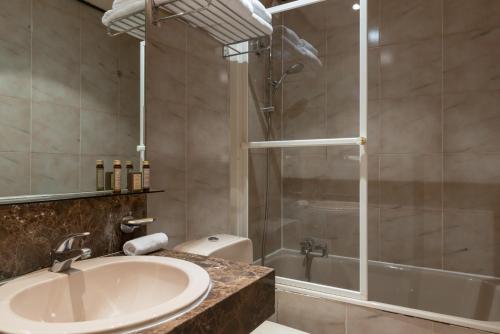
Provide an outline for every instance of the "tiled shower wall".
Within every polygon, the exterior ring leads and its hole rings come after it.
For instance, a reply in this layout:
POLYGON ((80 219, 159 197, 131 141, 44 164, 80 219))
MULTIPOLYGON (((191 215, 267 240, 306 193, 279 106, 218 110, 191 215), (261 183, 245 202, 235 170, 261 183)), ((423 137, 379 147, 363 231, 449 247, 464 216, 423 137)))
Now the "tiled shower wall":
POLYGON ((164 189, 164 193, 148 197, 148 213, 159 218, 159 224, 150 227, 156 231, 166 232, 170 239, 169 246, 173 246, 188 239, 194 239, 217 233, 226 233, 235 234, 235 226, 229 222, 230 207, 229 166, 229 142, 230 138, 229 117, 228 63, 222 56, 222 47, 201 31, 189 27, 183 23, 174 20, 163 23, 158 27, 149 24, 147 28, 146 63, 146 134, 147 156, 152 166, 152 185, 157 188, 164 189))
POLYGON ((17 0, 0 2, 0 134, 0 164, 2 171, 0 178, 0 196, 88 191, 95 190, 95 159, 104 159, 109 170, 113 159, 139 160, 136 148, 139 138, 139 40, 127 36, 109 37, 101 21, 102 13, 75 0, 17 0))
MULTIPOLYGON (((500 224, 497 217, 500 204, 500 111, 498 107, 500 100, 500 22, 500 2, 493 0, 369 0, 369 253, 371 259, 397 263, 496 276, 500 275, 500 224)), ((284 140, 358 136, 358 47, 359 43, 358 12, 352 11, 352 0, 328 0, 322 3, 288 12, 277 19, 318 48, 322 67, 297 55, 285 44, 277 55, 283 59, 283 70, 295 62, 303 62, 305 67, 302 73, 287 77, 281 93, 283 102, 281 135, 284 140)), ((358 221, 357 207, 358 185, 357 149, 343 148, 284 149, 282 161, 283 185, 283 245, 288 248, 297 248, 302 237, 313 236, 328 244, 331 254, 357 257, 358 221)))

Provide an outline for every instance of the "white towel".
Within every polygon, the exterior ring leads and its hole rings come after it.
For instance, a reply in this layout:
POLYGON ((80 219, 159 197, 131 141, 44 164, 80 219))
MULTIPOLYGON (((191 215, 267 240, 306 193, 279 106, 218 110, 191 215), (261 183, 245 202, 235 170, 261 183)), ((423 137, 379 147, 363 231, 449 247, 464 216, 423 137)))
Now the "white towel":
MULTIPOLYGON (((190 21, 195 25, 206 30, 224 43, 229 44, 245 39, 249 39, 272 34, 271 17, 265 8, 257 7, 260 9, 255 13, 253 0, 217 0, 206 10, 184 17, 185 20, 190 21), (225 33, 220 31, 219 27, 224 26, 225 33)), ((167 0, 155 0, 156 5, 164 5, 168 10, 174 13, 178 13, 202 7, 202 3, 191 0, 186 0, 177 2, 173 5, 169 5, 167 0)))
MULTIPOLYGON (((267 10, 258 0, 215 0, 207 10, 184 17, 184 19, 206 30, 224 43, 229 44, 245 39, 249 39, 272 34, 273 28, 271 24, 272 20, 271 14, 267 10), (224 26, 225 33, 221 33, 217 27, 224 26)), ((145 0, 114 0, 112 10, 106 12, 102 19, 103 24, 116 30, 124 30, 127 28, 117 20, 137 12, 144 11, 145 5, 145 0)), ((154 4, 158 6, 162 5, 172 12, 178 13, 200 8, 206 3, 195 0, 187 0, 175 2, 174 4, 169 4, 170 0, 154 0, 154 4)), ((135 31, 129 33, 138 38, 144 39, 144 32, 139 32, 135 31)), ((132 20, 128 23, 134 24, 132 20)))
POLYGON ((252 1, 253 9, 253 13, 257 15, 266 21, 267 23, 272 24, 272 16, 268 10, 265 7, 259 0, 254 0, 252 1))
POLYGON ((105 26, 109 26, 113 20, 124 17, 139 11, 144 10, 145 6, 145 0, 115 0, 113 4, 112 9, 107 11, 102 18, 102 22, 105 26))
POLYGON ((319 55, 319 51, 310 43, 306 40, 299 37, 296 32, 286 26, 280 25, 281 26, 277 26, 277 28, 281 28, 283 32, 283 38, 288 38, 290 42, 296 46, 296 47, 303 48, 309 51, 315 55, 317 56, 319 55))
POLYGON ((130 256, 141 255, 147 254, 161 249, 166 249, 168 242, 168 236, 164 233, 156 233, 131 240, 126 242, 123 246, 123 250, 125 254, 130 256))
MULTIPOLYGON (((312 63, 321 67, 323 66, 322 61, 311 51, 305 47, 303 46, 299 46, 290 41, 288 38, 283 38, 283 39, 288 45, 292 47, 292 51, 293 50, 303 56, 305 60, 309 60, 313 62, 312 63)), ((286 58, 290 58, 291 56, 287 51, 285 47, 284 50, 284 57, 286 58)))
POLYGON ((280 25, 275 28, 282 29, 281 39, 290 47, 286 47, 282 50, 284 51, 283 56, 287 59, 294 57, 289 51, 290 49, 298 54, 304 58, 304 60, 310 60, 314 65, 323 66, 322 61, 318 58, 319 53, 317 49, 310 43, 304 39, 300 38, 297 33, 293 31, 293 30, 282 25, 280 25))
POLYGON ((128 34, 142 40, 145 40, 145 27, 140 25, 137 21, 137 19, 133 20, 127 19, 121 19, 136 13, 140 13, 144 12, 145 4, 145 0, 115 0, 113 3, 113 8, 105 13, 102 18, 102 22, 105 26, 110 27, 116 31, 126 31, 130 29, 130 25, 138 28, 128 32, 128 34))

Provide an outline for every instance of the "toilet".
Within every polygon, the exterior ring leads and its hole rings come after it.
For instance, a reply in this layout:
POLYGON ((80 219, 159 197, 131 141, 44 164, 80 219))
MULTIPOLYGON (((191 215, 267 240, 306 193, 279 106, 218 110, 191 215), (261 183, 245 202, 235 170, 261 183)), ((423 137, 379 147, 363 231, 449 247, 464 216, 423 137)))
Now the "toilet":
MULTIPOLYGON (((251 264, 253 263, 253 246, 250 239, 226 234, 217 234, 196 240, 187 241, 174 247, 174 251, 184 252, 193 254, 223 258, 223 259, 251 264)), ((282 325, 269 321, 264 322, 250 334, 307 334, 307 333, 282 325)))
POLYGON ((250 264, 253 262, 253 247, 250 239, 226 234, 218 234, 196 240, 187 241, 174 247, 174 251, 178 251, 183 252, 207 256, 217 257, 233 261, 242 262, 250 264))

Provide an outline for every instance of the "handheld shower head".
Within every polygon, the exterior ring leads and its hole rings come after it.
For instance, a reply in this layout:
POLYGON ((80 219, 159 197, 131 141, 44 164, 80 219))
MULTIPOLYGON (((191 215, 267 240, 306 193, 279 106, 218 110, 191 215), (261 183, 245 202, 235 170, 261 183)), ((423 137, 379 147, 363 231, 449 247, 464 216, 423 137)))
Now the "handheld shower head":
POLYGON ((273 81, 272 84, 275 92, 279 87, 280 87, 287 76, 299 73, 304 69, 304 65, 301 63, 297 63, 290 65, 285 71, 278 81, 273 81))
POLYGON ((304 69, 304 65, 301 63, 297 63, 288 67, 286 71, 284 72, 287 74, 295 74, 300 72, 304 69))

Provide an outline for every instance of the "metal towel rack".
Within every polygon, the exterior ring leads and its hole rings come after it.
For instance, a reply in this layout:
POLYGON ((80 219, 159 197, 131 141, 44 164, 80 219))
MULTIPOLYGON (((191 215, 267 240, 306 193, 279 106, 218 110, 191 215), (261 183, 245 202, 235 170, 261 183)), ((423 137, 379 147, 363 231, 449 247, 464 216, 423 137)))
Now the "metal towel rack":
MULTIPOLYGON (((254 52, 259 52, 269 48, 270 43, 266 41, 267 34, 259 27, 253 24, 247 19, 219 0, 172 0, 156 5, 157 1, 151 0, 153 19, 153 23, 158 25, 165 21, 176 19, 184 22, 195 28, 201 29, 208 33, 211 37, 218 41, 224 46, 223 51, 223 57, 227 57, 254 52), (243 42, 249 42, 247 50, 242 51, 237 45, 243 42)), ((144 39, 145 31, 145 16, 144 11, 140 11, 127 16, 112 21, 108 28, 108 33, 113 36, 125 33, 144 39)))
POLYGON ((108 35, 113 36, 120 35, 126 33, 135 37, 142 40, 145 40, 145 26, 146 16, 144 10, 140 10, 123 17, 118 18, 110 22, 109 26, 107 27, 108 35))

